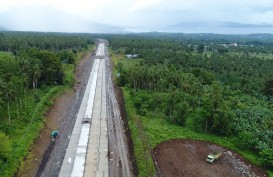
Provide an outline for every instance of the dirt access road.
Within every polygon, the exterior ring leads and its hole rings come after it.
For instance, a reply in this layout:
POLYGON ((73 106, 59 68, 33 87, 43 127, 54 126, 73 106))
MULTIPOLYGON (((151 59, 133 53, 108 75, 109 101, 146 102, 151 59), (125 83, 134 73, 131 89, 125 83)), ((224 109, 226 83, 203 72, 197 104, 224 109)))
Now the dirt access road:
POLYGON ((262 169, 256 166, 251 164, 242 158, 236 153, 220 146, 211 143, 207 141, 187 140, 180 139, 176 140, 172 140, 164 142, 158 145, 154 150, 155 157, 162 175, 162 176, 167 177, 218 177, 222 176, 229 177, 262 177, 267 176, 266 172, 262 169), (217 161, 212 164, 205 161, 206 156, 212 152, 222 152, 222 157, 217 161))
POLYGON ((107 120, 108 126, 108 144, 109 142, 108 152, 110 177, 128 177, 133 176, 132 160, 129 153, 130 153, 128 147, 128 143, 125 130, 128 128, 128 124, 123 121, 121 113, 121 107, 124 102, 119 104, 117 98, 119 94, 115 91, 114 86, 112 79, 111 64, 109 58, 106 58, 106 92, 107 112, 108 122, 107 120))

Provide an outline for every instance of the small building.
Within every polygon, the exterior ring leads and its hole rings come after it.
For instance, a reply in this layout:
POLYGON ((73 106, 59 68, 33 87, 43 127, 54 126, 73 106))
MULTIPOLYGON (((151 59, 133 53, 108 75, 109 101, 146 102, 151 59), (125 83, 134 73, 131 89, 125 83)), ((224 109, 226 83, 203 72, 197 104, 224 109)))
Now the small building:
POLYGON ((126 58, 138 58, 139 55, 137 54, 128 54, 127 53, 126 58))
POLYGON ((133 58, 133 55, 132 54, 128 54, 127 53, 126 58, 133 58))
POLYGON ((133 54, 133 58, 138 58, 138 54, 133 54))

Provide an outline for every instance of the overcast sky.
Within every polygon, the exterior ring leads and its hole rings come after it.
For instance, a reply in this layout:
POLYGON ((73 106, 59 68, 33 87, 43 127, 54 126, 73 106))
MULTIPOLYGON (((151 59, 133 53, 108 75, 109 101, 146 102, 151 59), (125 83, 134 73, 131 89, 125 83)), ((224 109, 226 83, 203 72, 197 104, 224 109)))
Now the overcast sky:
POLYGON ((35 18, 44 18, 44 20, 50 21, 57 12, 65 14, 62 18, 76 16, 74 17, 101 23, 123 26, 152 26, 173 25, 181 22, 196 21, 230 21, 246 23, 256 23, 254 24, 268 23, 273 24, 273 0, 0 0, 0 26, 5 26, 3 17, 7 19, 20 23, 22 16, 27 20, 35 22, 35 18))

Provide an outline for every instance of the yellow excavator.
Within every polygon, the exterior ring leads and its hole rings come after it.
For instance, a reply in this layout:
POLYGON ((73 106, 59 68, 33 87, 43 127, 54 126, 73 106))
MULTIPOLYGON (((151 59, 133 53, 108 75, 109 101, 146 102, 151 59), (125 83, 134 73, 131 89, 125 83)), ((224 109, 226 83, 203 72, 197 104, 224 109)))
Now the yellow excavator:
POLYGON ((209 153, 211 154, 207 155, 206 160, 207 162, 212 163, 216 160, 217 160, 221 157, 222 153, 220 152, 212 152, 214 153, 209 153))

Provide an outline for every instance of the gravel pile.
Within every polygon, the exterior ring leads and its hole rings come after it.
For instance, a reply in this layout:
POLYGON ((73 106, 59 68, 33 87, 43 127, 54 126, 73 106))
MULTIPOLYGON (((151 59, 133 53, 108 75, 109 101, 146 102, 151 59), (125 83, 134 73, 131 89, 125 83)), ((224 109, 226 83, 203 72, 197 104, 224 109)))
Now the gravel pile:
POLYGON ((259 177, 253 173, 251 173, 251 165, 247 165, 239 158, 237 154, 233 154, 231 151, 227 151, 224 149, 218 146, 214 145, 209 145, 209 149, 213 151, 214 152, 220 152, 222 153, 222 157, 219 160, 223 162, 224 163, 233 165, 234 170, 232 171, 242 176, 243 177, 259 177))

